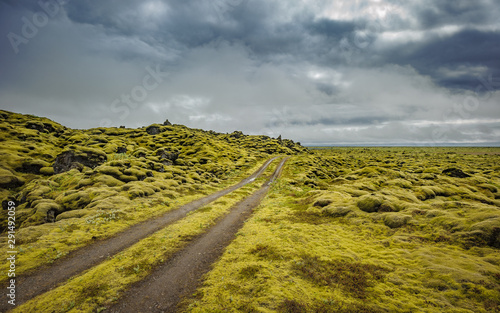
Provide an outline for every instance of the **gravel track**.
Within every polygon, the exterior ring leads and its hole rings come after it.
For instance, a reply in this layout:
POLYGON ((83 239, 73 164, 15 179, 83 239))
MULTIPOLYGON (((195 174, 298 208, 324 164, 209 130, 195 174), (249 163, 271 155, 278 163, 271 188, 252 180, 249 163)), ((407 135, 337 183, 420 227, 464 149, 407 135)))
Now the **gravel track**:
POLYGON ((134 284, 128 289, 115 305, 109 308, 106 312, 120 313, 157 312, 176 312, 178 304, 183 297, 194 292, 201 282, 201 277, 210 270, 211 266, 222 254, 226 246, 234 239, 235 235, 261 201, 268 191, 272 182, 280 175, 283 166, 287 159, 283 159, 270 179, 258 190, 232 207, 230 212, 221 219, 205 233, 194 240, 183 249, 174 254, 169 260, 159 266, 145 279, 134 284))

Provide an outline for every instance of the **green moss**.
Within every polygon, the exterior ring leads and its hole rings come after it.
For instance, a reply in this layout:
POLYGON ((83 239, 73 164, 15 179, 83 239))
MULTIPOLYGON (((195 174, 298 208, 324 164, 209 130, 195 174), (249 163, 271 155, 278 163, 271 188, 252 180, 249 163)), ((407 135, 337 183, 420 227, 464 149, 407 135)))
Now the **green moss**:
MULTIPOLYGON (((442 167, 440 163, 448 154, 437 154, 440 149, 386 148, 382 149, 346 148, 319 151, 310 156, 293 157, 284 169, 284 176, 240 231, 241 235, 234 240, 206 278, 205 284, 198 292, 198 297, 187 302, 186 312, 227 311, 270 312, 404 312, 408 311, 443 312, 493 311, 498 305, 498 283, 486 271, 498 271, 498 248, 486 245, 486 226, 474 225, 496 219, 497 207, 480 197, 472 197, 472 189, 464 187, 464 180, 440 175, 431 180, 421 180, 421 172, 428 167, 438 174, 442 167), (339 175, 348 175, 368 165, 374 170, 356 173, 356 180, 345 180, 340 184, 328 183, 327 190, 317 190, 318 182, 327 182, 329 178, 306 178, 315 181, 315 185, 303 184, 306 174, 319 167, 339 175), (367 274, 369 287, 349 289, 349 281, 365 281, 360 267, 366 264, 383 267, 381 280, 374 279, 367 274), (352 269, 347 265, 341 264, 349 274, 360 273, 360 278, 345 277, 342 282, 331 282, 331 277, 343 277, 344 273, 332 274, 339 261, 356 265, 352 269), (458 234, 479 233, 483 243, 466 246, 458 234), (424 202, 416 197, 414 191, 425 186, 435 194, 424 202), (368 202, 372 212, 395 211, 369 214, 356 209, 368 196, 377 200, 368 202), (330 162, 332 155, 342 166, 342 170, 334 169, 330 162), (344 218, 333 218, 338 209, 347 213, 344 218), (400 173, 393 168, 405 162, 400 173), (411 182, 411 186, 403 184, 398 179, 411 182), (352 197, 336 197, 345 193, 352 197)), ((493 158, 483 163, 475 155, 471 157, 475 168, 492 168, 493 158)))
POLYGON ((432 189, 428 187, 420 187, 416 193, 417 198, 424 201, 425 200, 432 199, 436 197, 436 195, 432 189))
POLYGON ((493 193, 499 192, 498 191, 498 190, 497 186, 495 186, 491 184, 486 183, 482 183, 477 185, 479 186, 477 187, 488 190, 493 193))
POLYGON ((347 215, 352 212, 353 212, 352 208, 346 207, 326 207, 323 211, 322 209, 323 213, 327 216, 336 217, 342 217, 347 215))
POLYGON ((293 265, 293 269, 303 278, 310 280, 316 284, 334 287, 339 287, 343 290, 351 294, 357 298, 366 298, 368 293, 368 287, 374 286, 374 281, 379 281, 383 279, 387 269, 375 265, 365 264, 343 260, 336 260, 330 261, 320 260, 319 258, 306 255, 300 260, 293 265))
POLYGON ((112 176, 108 175, 98 175, 92 179, 93 183, 97 185, 95 186, 105 185, 110 187, 114 187, 121 186, 125 184, 123 181, 119 180, 112 176))
MULTIPOLYGON (((293 157, 286 166, 283 179, 273 185, 271 192, 233 241, 208 277, 200 297, 188 311, 257 311, 304 310, 312 312, 353 312, 404 311, 449 312, 494 310, 500 296, 494 274, 498 272, 496 216, 499 184, 498 156, 477 154, 482 151, 497 153, 495 148, 427 148, 340 148, 314 151, 310 154, 293 157), (340 261, 355 265, 351 270, 363 279, 363 265, 370 264, 393 270, 378 281, 365 271, 369 286, 361 290, 362 298, 340 282, 329 283, 316 271, 311 279, 294 266, 305 257, 316 258, 310 268, 333 272, 340 261), (450 163, 473 176, 466 178, 439 175, 450 163), (383 224, 400 214, 412 219, 406 225, 391 229, 383 224), (384 213, 367 214, 359 210, 365 205, 371 211, 384 213)), ((54 260, 75 247, 87 244, 93 237, 105 237, 147 218, 176 207, 188 199, 185 194, 192 193, 192 199, 235 182, 269 153, 295 153, 301 149, 287 141, 236 133, 229 135, 192 130, 182 126, 160 127, 161 134, 149 135, 143 130, 122 129, 62 130, 59 134, 24 128, 29 117, 17 115, 0 123, 2 143, 0 168, 26 181, 24 185, 11 190, 2 190, 2 197, 14 197, 25 202, 18 207, 18 218, 27 220, 53 198, 63 210, 60 200, 76 192, 88 193, 90 203, 83 209, 64 212, 57 215, 55 222, 20 228, 19 272, 54 260), (36 160, 51 162, 64 149, 86 157, 91 148, 97 161, 111 161, 100 166, 114 167, 119 171, 109 175, 82 164, 79 169, 44 177, 37 173, 18 174, 24 162, 36 160), (180 162, 163 164, 159 149, 182 152, 180 162), (127 147, 126 155, 116 155, 116 147, 127 147), (222 182, 217 186, 206 182, 222 182)), ((143 244, 143 248, 99 268, 79 282, 69 282, 59 291, 46 295, 18 311, 67 310, 94 311, 118 295, 116 291, 148 271, 162 256, 142 253, 146 250, 167 251, 179 234, 185 239, 208 227, 220 213, 217 204, 188 217, 210 214, 211 219, 194 219, 169 229, 143 244), (119 267, 130 270, 131 276, 120 276, 119 267)))
POLYGON ((476 232, 477 234, 481 233, 480 237, 484 239, 485 243, 491 247, 500 248, 500 218, 499 217, 495 218, 491 218, 474 224, 470 227, 470 232, 476 232))
POLYGON ((382 205, 383 201, 378 197, 370 195, 364 195, 366 196, 362 196, 357 202, 357 205, 360 210, 370 213, 375 212, 377 212, 381 205, 382 205))
POLYGON ((35 242, 41 237, 49 232, 52 228, 52 224, 45 224, 47 225, 30 226, 24 227, 17 232, 16 237, 17 244, 21 245, 22 244, 27 244, 35 242))
MULTIPOLYGON (((93 312, 104 306, 108 305, 115 299, 130 285, 146 277, 157 264, 164 261, 171 255, 186 245, 188 240, 201 234, 220 217, 226 214, 233 205, 257 189, 258 185, 254 183, 238 193, 228 195, 210 210, 206 211, 197 211, 185 218, 157 232, 150 237, 142 240, 136 244, 111 258, 107 259, 97 266, 62 285, 16 308, 15 312, 54 310, 61 308, 67 308, 69 303, 73 300, 72 309, 87 312, 93 312)), ((93 229, 110 224, 118 223, 125 217, 120 210, 109 211, 97 210, 94 215, 86 216, 84 224, 93 229)), ((76 230, 72 233, 77 233, 81 230, 76 230)))
POLYGON ((283 255, 279 252, 277 248, 271 246, 266 244, 260 244, 260 243, 256 245, 249 251, 251 254, 258 256, 256 257, 272 260, 276 260, 283 259, 283 255))
POLYGON ((58 221, 76 218, 81 218, 86 216, 92 213, 92 210, 86 209, 78 209, 80 210, 67 211, 60 214, 56 216, 56 221, 58 221))
POLYGON ((406 215, 398 213, 386 213, 383 218, 384 224, 389 227, 392 228, 397 228, 401 227, 405 225, 411 220, 411 216, 406 215))
POLYGON ((138 182, 132 182, 128 183, 122 187, 122 190, 127 191, 128 193, 129 198, 132 199, 139 197, 146 197, 152 195, 156 192, 161 190, 160 188, 156 187, 153 185, 145 182, 141 182, 137 181, 138 182))
POLYGON ((116 177, 123 175, 123 174, 120 170, 120 169, 114 166, 110 166, 102 165, 104 166, 99 166, 96 170, 100 173, 116 177))
POLYGON ((332 203, 333 201, 334 200, 330 199, 322 198, 324 199, 319 199, 314 202, 313 206, 322 207, 324 207, 332 203))
POLYGON ((120 175, 118 178, 120 181, 128 183, 129 182, 133 182, 138 180, 139 179, 135 176, 125 175, 120 175))
POLYGON ((61 211, 61 207, 57 203, 52 200, 48 199, 43 199, 41 200, 37 200, 33 202, 34 211, 35 213, 30 215, 27 219, 22 222, 21 227, 25 227, 35 225, 39 225, 45 223, 50 223, 55 222, 57 214, 61 211))
POLYGON ((379 212, 391 212, 400 211, 400 209, 397 204, 395 205, 389 201, 383 201, 377 210, 379 212))
POLYGON ((17 176, 10 171, 5 169, 0 168, 0 188, 10 189, 19 187, 25 184, 25 180, 21 177, 17 176))
POLYGON ((54 174, 54 170, 53 167, 41 167, 39 172, 43 175, 50 176, 54 174))
POLYGON ((123 172, 123 174, 130 176, 132 176, 136 178, 135 180, 144 180, 146 177, 147 176, 146 171, 141 169, 137 167, 134 167, 126 169, 123 172))
POLYGON ((77 191, 79 192, 74 192, 66 195, 62 195, 55 200, 62 206, 62 207, 64 211, 81 209, 88 205, 91 201, 90 197, 87 191, 77 191))

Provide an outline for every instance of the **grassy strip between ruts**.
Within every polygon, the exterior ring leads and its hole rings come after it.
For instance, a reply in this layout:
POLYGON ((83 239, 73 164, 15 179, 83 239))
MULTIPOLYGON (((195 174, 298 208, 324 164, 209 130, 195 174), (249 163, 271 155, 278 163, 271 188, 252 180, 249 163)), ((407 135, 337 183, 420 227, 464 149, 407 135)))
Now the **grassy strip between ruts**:
POLYGON ((71 279, 65 284, 29 301, 12 311, 17 312, 99 312, 105 309, 104 306, 116 301, 127 286, 146 277, 156 265, 164 261, 175 252, 185 246, 192 238, 205 232, 219 218, 227 213, 232 206, 258 189, 262 183, 274 170, 277 162, 275 161, 268 168, 263 175, 254 182, 241 188, 190 214, 185 218, 159 231, 82 274, 71 279))
MULTIPOLYGON (((316 215, 317 206, 309 204, 311 196, 317 194, 316 189, 298 183, 295 179, 315 165, 308 165, 309 156, 292 157, 286 165, 281 179, 276 182, 260 206, 239 232, 235 240, 226 248, 225 253, 206 276, 204 286, 199 289, 194 297, 185 301, 183 305, 184 312, 407 312, 498 312, 500 301, 500 278, 498 249, 486 246, 474 247, 468 250, 457 244, 417 240, 418 228, 413 226, 396 230, 384 225, 383 221, 352 207, 347 207, 353 211, 346 217, 333 214, 316 215)), ((331 198, 331 208, 346 206, 342 197, 331 198)), ((337 190, 339 185, 324 185, 329 190, 337 190)))
MULTIPOLYGON (((32 270, 42 265, 51 263, 74 250, 92 243, 95 238, 101 239, 109 237, 124 230, 133 225, 175 209, 190 202, 233 185, 257 170, 267 160, 260 160, 252 166, 233 175, 226 181, 215 186, 209 185, 195 194, 184 195, 177 198, 159 198, 154 196, 147 198, 140 198, 142 203, 132 203, 127 206, 121 206, 111 210, 97 210, 93 215, 82 218, 73 218, 31 227, 21 230, 16 247, 20 251, 17 255, 16 274, 19 275, 27 271, 32 270)), ((0 266, 0 276, 4 282, 7 278, 8 264, 4 261, 0 266)), ((6 242, 0 249, 0 254, 8 250, 6 242)))

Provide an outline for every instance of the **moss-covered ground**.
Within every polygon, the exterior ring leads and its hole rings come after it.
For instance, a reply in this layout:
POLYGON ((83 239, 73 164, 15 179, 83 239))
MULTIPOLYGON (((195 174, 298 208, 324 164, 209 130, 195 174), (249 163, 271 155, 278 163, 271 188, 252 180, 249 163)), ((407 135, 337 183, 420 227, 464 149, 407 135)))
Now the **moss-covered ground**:
POLYGON ((231 207, 258 189, 262 184, 272 173, 278 164, 274 162, 264 173, 261 177, 256 179, 253 183, 243 187, 229 194, 202 208, 192 212, 185 218, 161 230, 114 256, 106 260, 97 266, 73 278, 63 285, 37 297, 17 308, 12 312, 99 312, 105 310, 107 306, 116 301, 126 288, 131 284, 138 281, 148 275, 157 264, 164 262, 174 253, 183 247, 197 236, 203 233, 220 218, 230 211, 231 207))
POLYGON ((312 155, 294 156, 287 163, 281 179, 274 185, 261 205, 245 225, 206 278, 205 283, 194 296, 184 301, 182 308, 187 312, 500 312, 500 148, 336 148, 315 151, 312 155))
MULTIPOLYGON (((237 131, 227 134, 188 128, 181 125, 153 125, 137 129, 120 128, 70 129, 44 118, 0 111, 0 195, 4 205, 8 199, 16 202, 16 273, 21 274, 62 257, 72 250, 117 233, 132 225, 177 208, 184 204, 236 183, 254 171, 273 155, 293 155, 286 164, 282 175, 206 277, 203 285, 193 296, 182 301, 181 310, 188 312, 500 312, 500 148, 346 148, 317 149, 310 153, 296 142, 261 136, 248 136, 237 131)), ((147 276, 153 268, 201 234, 228 212, 232 205, 256 190, 266 177, 260 179, 194 212, 52 290, 16 308, 17 312, 100 312, 116 301, 129 285, 147 276)), ((0 213, 0 230, 4 239, 7 222, 5 206, 0 213)), ((1 281, 6 279, 7 262, 0 262, 1 281)), ((6 240, 0 242, 0 254, 7 254, 6 240)), ((269 176, 277 163, 265 171, 269 176)))
MULTIPOLYGON (((299 153, 307 150, 290 140, 280 140, 262 136, 249 136, 237 131, 227 134, 188 128, 181 125, 164 125, 156 124, 137 129, 121 128, 98 128, 86 130, 70 129, 45 118, 0 111, 0 196, 3 205, 12 199, 16 204, 16 247, 18 251, 16 269, 18 275, 62 257, 72 250, 117 233, 132 225, 179 207, 195 199, 237 183, 254 171, 273 155, 299 153)), ((0 236, 6 236, 7 213, 6 205, 0 212, 0 236)), ((7 262, 0 264, 0 281, 6 281, 7 262)), ((0 254, 7 252, 7 240, 2 240, 0 244, 0 254)))

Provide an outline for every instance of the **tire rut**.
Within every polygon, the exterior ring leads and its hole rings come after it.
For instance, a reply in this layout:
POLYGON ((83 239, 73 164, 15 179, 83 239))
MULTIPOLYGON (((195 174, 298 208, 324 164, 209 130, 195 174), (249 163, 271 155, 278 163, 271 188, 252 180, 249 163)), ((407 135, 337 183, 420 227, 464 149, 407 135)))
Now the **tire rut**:
MULTIPOLYGON (((31 299, 56 287, 70 278, 82 272, 99 264, 109 257, 114 255, 163 228, 185 217, 188 213, 197 209, 252 182, 263 173, 268 166, 279 157, 275 157, 268 160, 256 171, 248 177, 236 184, 223 190, 214 193, 184 205, 176 209, 169 211, 158 217, 136 224, 113 236, 96 242, 71 252, 69 254, 49 265, 44 265, 35 269, 34 271, 16 277, 16 306, 23 304, 31 299)), ((6 292, 1 295, 0 308, 0 312, 5 312, 14 308, 7 301, 6 292)), ((5 291, 8 285, 7 281, 0 285, 5 291)))
POLYGON ((270 179, 257 191, 235 205, 227 215, 223 217, 205 233, 190 243, 183 249, 174 254, 170 259, 158 267, 148 276, 143 280, 134 284, 123 294, 118 303, 110 307, 107 311, 115 313, 131 312, 135 313, 142 312, 176 312, 177 306, 182 297, 193 293, 201 282, 201 277, 210 270, 210 266, 222 255, 224 249, 234 239, 235 235, 252 213, 253 209, 257 207, 268 191, 272 182, 280 175, 283 166, 287 159, 286 157, 279 165, 270 179))

